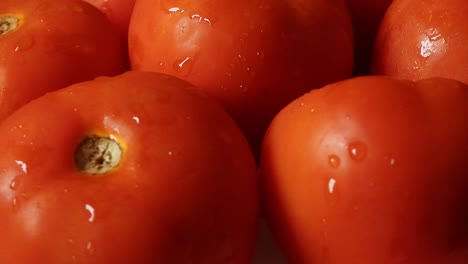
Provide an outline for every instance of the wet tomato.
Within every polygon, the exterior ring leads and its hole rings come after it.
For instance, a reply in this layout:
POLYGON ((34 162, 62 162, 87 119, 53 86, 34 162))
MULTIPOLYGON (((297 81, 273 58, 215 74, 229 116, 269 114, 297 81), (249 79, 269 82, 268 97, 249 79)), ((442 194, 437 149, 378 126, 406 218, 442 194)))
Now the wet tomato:
POLYGON ((374 73, 394 76, 399 78, 417 80, 432 77, 442 77, 455 79, 463 82, 468 83, 468 48, 467 44, 468 40, 468 1, 462 0, 447 0, 443 1, 433 0, 416 1, 408 0, 395 0, 388 10, 382 22, 377 38, 374 51, 373 68, 374 73))
POLYGON ((20 106, 29 101, 50 91, 62 88, 73 83, 92 79, 98 76, 119 74, 126 70, 128 66, 126 50, 118 34, 102 13, 92 6, 84 2, 71 0, 31 0, 27 1, 1 0, 0 6, 0 121, 20 106))
POLYGON ((291 263, 303 263, 358 264, 362 263, 463 264, 468 258, 466 223, 468 219, 468 168, 465 163, 468 150, 468 87, 457 81, 445 79, 430 79, 417 82, 399 80, 378 76, 357 78, 335 83, 302 96, 283 109, 273 121, 265 137, 260 168, 262 192, 266 219, 288 256, 291 263))
POLYGON ((308 1, 298 0, 278 1, 274 0, 258 1, 245 0, 235 1, 185 0, 170 1, 165 0, 141 0, 136 3, 130 24, 129 35, 129 50, 132 69, 162 72, 180 77, 192 83, 214 98, 224 106, 244 132, 254 149, 258 149, 266 128, 276 113, 288 103, 308 90, 351 76, 353 63, 353 42, 351 20, 347 9, 342 0, 316 0, 308 1))
POLYGON ((105 14, 108 18, 117 28, 125 38, 127 37, 130 18, 136 0, 83 0, 95 6, 105 14))
POLYGON ((28 264, 33 263, 75 263, 92 264, 115 263, 197 263, 201 264, 238 263, 250 263, 253 253, 258 217, 256 164, 246 139, 224 109, 183 81, 157 73, 130 72, 114 77, 105 77, 71 86, 59 91, 52 92, 29 103, 8 117, 0 126, 2 157, 0 161, 0 214, 2 221, 0 227, 0 263, 28 264))

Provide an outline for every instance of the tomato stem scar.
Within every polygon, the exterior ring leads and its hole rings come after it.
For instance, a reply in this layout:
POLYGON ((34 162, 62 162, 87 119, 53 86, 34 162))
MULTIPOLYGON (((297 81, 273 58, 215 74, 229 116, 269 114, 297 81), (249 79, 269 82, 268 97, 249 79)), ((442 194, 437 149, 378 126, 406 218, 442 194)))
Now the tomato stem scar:
POLYGON ((12 16, 8 15, 6 16, 1 16, 0 19, 0 36, 5 35, 10 32, 14 30, 18 27, 19 23, 19 18, 12 16))
POLYGON ((99 174, 104 174, 114 169, 120 164, 123 152, 119 143, 115 140, 111 138, 94 135, 88 135, 79 144, 75 152, 75 162, 77 169, 81 172, 94 175, 99 174))

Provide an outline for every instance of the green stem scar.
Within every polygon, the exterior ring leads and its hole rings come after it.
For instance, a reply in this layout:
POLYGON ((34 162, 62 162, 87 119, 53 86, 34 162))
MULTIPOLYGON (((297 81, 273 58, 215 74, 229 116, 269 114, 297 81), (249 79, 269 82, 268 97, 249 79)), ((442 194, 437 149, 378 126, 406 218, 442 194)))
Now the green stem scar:
POLYGON ((89 135, 82 140, 75 151, 75 162, 77 169, 81 172, 88 174, 97 175, 104 174, 111 171, 119 165, 122 159, 123 152, 119 143, 115 140, 111 138, 94 135, 89 135))
POLYGON ((14 30, 18 27, 19 23, 19 18, 9 15, 5 16, 0 16, 0 36, 6 35, 8 33, 14 30))

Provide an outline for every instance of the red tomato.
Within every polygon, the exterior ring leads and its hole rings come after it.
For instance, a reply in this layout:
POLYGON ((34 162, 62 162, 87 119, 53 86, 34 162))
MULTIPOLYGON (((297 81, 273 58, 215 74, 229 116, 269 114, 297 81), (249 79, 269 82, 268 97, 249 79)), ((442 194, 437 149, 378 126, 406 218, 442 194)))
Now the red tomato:
POLYGON ((247 142, 228 114, 219 106, 197 92, 186 82, 156 73, 131 72, 115 77, 105 77, 72 86, 46 95, 25 105, 4 121, 0 127, 2 157, 0 161, 0 214, 2 221, 0 228, 0 263, 30 264, 35 263, 61 264, 66 263, 100 264, 109 263, 198 263, 202 264, 239 263, 250 263, 254 248, 258 219, 256 164, 247 142))
POLYGON ((398 263, 425 264, 464 264, 468 258, 466 224, 468 220, 468 171, 466 155, 468 151, 468 87, 456 81, 445 79, 433 79, 415 82, 373 76, 357 78, 333 84, 311 92, 297 99, 281 111, 271 124, 264 141, 260 171, 266 219, 292 263, 360 264, 365 263, 393 264, 398 263))
POLYGON ((345 0, 350 12, 352 18, 355 44, 355 56, 354 75, 366 75, 370 73, 370 67, 373 47, 376 35, 381 21, 388 7, 392 2, 394 0, 345 0))
POLYGON ((466 44, 468 40, 468 0, 425 0, 421 1, 401 0, 395 0, 389 9, 384 18, 377 37, 374 54, 373 73, 390 75, 400 78, 416 80, 432 77, 444 77, 454 79, 468 83, 468 48, 466 44))
POLYGON ((90 5, 81 1, 65 0, 31 0, 27 1, 7 0, 0 0, 0 120, 2 120, 14 110, 29 101, 50 91, 62 88, 73 83, 92 79, 102 75, 115 75, 125 71, 128 65, 126 52, 118 34, 113 29, 111 25, 99 11, 90 5))
POLYGON ((129 28, 129 52, 133 69, 162 72, 180 77, 192 83, 222 104, 228 111, 247 136, 254 149, 258 149, 267 126, 276 113, 289 102, 314 87, 319 87, 331 82, 348 77, 352 74, 353 56, 352 29, 349 14, 342 1, 319 0, 306 1, 300 0, 277 1, 273 0, 210 1, 206 0, 181 0, 177 1, 157 0, 141 0, 136 3, 129 28))
POLYGON ((136 0, 83 0, 93 5, 102 11, 108 18, 118 29, 126 39, 128 33, 129 23, 132 11, 136 0))

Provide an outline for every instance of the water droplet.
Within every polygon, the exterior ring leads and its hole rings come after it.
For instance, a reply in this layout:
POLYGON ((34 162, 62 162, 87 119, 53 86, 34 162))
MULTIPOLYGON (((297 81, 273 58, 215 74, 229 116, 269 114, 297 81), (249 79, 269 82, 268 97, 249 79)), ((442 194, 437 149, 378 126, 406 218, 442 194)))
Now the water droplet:
POLYGON ((95 250, 95 245, 92 241, 88 241, 86 245, 86 250, 87 254, 92 255, 94 255, 96 248, 95 250))
POLYGON ((263 60, 265 55, 263 51, 257 51, 256 53, 257 57, 261 60, 263 60))
POLYGON ((363 142, 357 141, 356 142, 350 143, 348 146, 348 148, 349 154, 352 159, 356 161, 361 161, 365 159, 367 154, 367 147, 363 142))
POLYGON ((186 57, 184 58, 179 60, 174 63, 173 66, 174 70, 183 76, 188 76, 190 73, 192 69, 194 60, 190 57, 186 57))
POLYGON ((246 62, 246 57, 244 55, 240 54, 238 54, 238 59, 242 62, 246 62))
POLYGON ((340 165, 340 158, 336 155, 330 155, 328 158, 328 164, 333 168, 338 168, 340 165))
POLYGON ((336 184, 336 180, 332 178, 330 178, 328 182, 328 192, 331 194, 333 194, 335 185, 336 184))
POLYGON ((384 158, 386 162, 388 165, 388 166, 392 167, 396 166, 397 162, 397 159, 393 156, 387 156, 384 158))
POLYGON ((244 93, 248 91, 248 89, 247 85, 243 84, 242 84, 238 86, 240 87, 238 88, 240 88, 243 93, 244 91, 244 93))
POLYGON ((334 205, 339 200, 340 196, 339 189, 337 185, 337 181, 335 178, 331 177, 330 177, 326 179, 325 184, 325 199, 330 206, 334 205))
POLYGON ((12 200, 12 204, 14 211, 16 209, 18 205, 18 201, 17 197, 14 197, 12 200))
POLYGON ((14 50, 16 52, 22 52, 31 49, 34 45, 34 38, 30 35, 28 35, 21 38, 20 37, 16 43, 14 50))
POLYGON ((180 9, 179 7, 170 7, 166 9, 168 13, 169 12, 170 14, 183 13, 186 11, 184 9, 180 9))
POLYGON ((256 74, 255 70, 254 70, 250 67, 246 67, 246 71, 250 73, 250 76, 254 77, 256 74))
POLYGON ((135 116, 131 118, 135 121, 136 124, 140 124, 140 118, 137 116, 135 116))
POLYGON ((22 177, 21 176, 17 176, 11 181, 9 186, 11 190, 17 190, 18 186, 19 187, 22 177))
POLYGON ((209 18, 203 17, 202 16, 198 14, 195 14, 191 16, 191 19, 196 21, 197 22, 202 23, 200 22, 204 22, 210 25, 211 27, 211 20, 209 18))
POLYGON ((442 54, 446 52, 446 40, 438 30, 434 28, 432 28, 428 30, 420 43, 420 54, 423 58, 427 58, 431 56, 432 54, 437 53, 442 53, 442 54))
POLYGON ((87 204, 85 204, 85 208, 89 213, 88 221, 91 223, 93 223, 95 219, 95 210, 91 205, 87 204))
POLYGON ((173 156, 175 154, 171 151, 168 151, 168 156, 173 156))
MULTIPOLYGON (((28 172, 27 168, 27 164, 23 161, 19 160, 17 160, 15 161, 18 166, 20 166, 21 169, 23 173, 27 173, 28 172)), ((24 133, 23 138, 26 138, 26 136, 24 133)))

